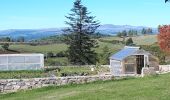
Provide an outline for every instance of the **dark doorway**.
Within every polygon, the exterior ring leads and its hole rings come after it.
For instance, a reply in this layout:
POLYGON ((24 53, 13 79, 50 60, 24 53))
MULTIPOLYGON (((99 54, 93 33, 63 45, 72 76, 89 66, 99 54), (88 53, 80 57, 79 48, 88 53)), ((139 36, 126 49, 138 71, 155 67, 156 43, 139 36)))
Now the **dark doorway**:
POLYGON ((144 66, 144 55, 137 55, 136 58, 137 70, 137 74, 141 74, 141 71, 144 66))

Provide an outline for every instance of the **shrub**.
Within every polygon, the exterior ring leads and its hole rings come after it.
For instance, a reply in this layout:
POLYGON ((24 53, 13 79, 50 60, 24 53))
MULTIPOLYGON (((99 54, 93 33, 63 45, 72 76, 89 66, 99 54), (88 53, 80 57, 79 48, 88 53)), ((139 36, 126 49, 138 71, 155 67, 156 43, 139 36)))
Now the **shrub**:
POLYGON ((48 52, 47 54, 47 58, 50 58, 54 56, 53 52, 48 52))

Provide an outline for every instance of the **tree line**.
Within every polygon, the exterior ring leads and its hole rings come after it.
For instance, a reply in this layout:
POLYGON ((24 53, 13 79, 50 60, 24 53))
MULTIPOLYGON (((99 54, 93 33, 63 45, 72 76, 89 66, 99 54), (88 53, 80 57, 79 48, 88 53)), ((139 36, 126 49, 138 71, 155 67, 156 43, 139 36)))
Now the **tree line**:
MULTIPOLYGON (((23 37, 18 37, 17 39, 13 39, 9 37, 2 37, 1 39, 0 37, 0 42, 25 42, 25 38, 23 37)), ((5 50, 8 50, 10 45, 9 43, 4 43, 0 46, 5 50)))

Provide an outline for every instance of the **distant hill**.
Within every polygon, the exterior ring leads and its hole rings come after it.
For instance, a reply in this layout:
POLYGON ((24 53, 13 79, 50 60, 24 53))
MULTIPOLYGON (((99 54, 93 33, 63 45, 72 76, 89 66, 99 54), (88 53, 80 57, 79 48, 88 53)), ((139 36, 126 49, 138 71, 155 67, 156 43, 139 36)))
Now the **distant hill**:
POLYGON ((103 34, 115 35, 119 32, 122 32, 124 30, 128 31, 129 30, 137 30, 139 32, 144 28, 151 28, 153 30, 153 34, 157 34, 158 32, 157 28, 148 27, 142 26, 138 26, 124 25, 118 25, 108 24, 104 24, 106 25, 102 25, 98 28, 98 32, 102 33, 103 34))
MULTIPOLYGON (((22 36, 23 38, 24 36, 27 41, 32 40, 43 38, 56 35, 59 35, 63 33, 62 30, 63 29, 65 28, 51 28, 49 29, 13 29, 0 31, 0 37, 10 37, 14 39, 15 39, 22 36)), ((144 28, 148 28, 150 27, 138 26, 124 25, 120 25, 104 24, 106 25, 102 25, 98 28, 97 32, 100 32, 101 34, 112 35, 116 35, 118 31, 119 32, 120 32, 124 30, 128 30, 127 31, 131 29, 135 30, 140 31, 144 28)), ((156 28, 152 28, 154 33, 157 33, 157 29, 156 28)))
POLYGON ((33 40, 42 38, 51 36, 55 35, 59 35, 62 34, 62 30, 59 28, 53 28, 49 29, 15 29, 0 31, 0 37, 10 37, 14 39, 18 39, 17 38, 22 36, 23 38, 24 36, 27 41, 29 40, 33 40))

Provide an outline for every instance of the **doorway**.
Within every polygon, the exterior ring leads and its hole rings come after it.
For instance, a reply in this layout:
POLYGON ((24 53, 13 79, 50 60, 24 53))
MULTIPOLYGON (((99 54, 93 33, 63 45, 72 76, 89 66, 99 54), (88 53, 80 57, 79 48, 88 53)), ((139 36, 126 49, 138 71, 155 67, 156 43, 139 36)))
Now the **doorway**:
POLYGON ((137 55, 136 58, 137 70, 137 74, 141 74, 142 69, 144 66, 144 55, 137 55))

